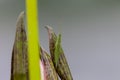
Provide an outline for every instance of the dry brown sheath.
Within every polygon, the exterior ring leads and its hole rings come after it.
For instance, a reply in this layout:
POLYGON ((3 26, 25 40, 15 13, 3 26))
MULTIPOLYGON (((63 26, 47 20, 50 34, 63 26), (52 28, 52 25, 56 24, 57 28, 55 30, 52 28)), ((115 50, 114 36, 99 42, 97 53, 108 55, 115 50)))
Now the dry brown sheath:
POLYGON ((56 72, 52 61, 51 58, 47 52, 42 48, 41 49, 41 62, 42 60, 44 65, 45 69, 44 67, 45 70, 46 80, 58 80, 58 76, 56 72))
MULTIPOLYGON (((23 16, 24 18, 24 12, 21 12, 18 18, 17 23, 16 33, 13 49, 12 53, 11 66, 11 76, 10 80, 29 80, 28 71, 28 58, 27 39, 24 23, 23 16)), ((49 80, 58 80, 58 75, 60 76, 61 80, 73 80, 68 64, 64 54, 63 49, 60 53, 59 51, 60 55, 57 66, 56 67, 55 58, 55 45, 57 38, 56 34, 53 31, 51 27, 47 26, 46 28, 47 28, 49 35, 49 45, 51 57, 50 57, 44 49, 40 48, 41 53, 40 58, 41 56, 41 61, 43 61, 45 74, 46 74, 44 79, 49 80)))
POLYGON ((25 30, 24 22, 23 18, 24 16, 24 12, 21 12, 18 18, 17 23, 16 34, 14 44, 12 53, 11 68, 11 80, 29 80, 28 77, 28 63, 27 48, 27 38, 25 30))
MULTIPOLYGON (((62 80, 73 80, 69 67, 66 59, 64 54, 63 49, 61 53, 60 51, 60 54, 57 66, 56 68, 55 58, 55 54, 57 53, 54 53, 55 49, 55 45, 57 38, 56 34, 54 33, 52 28, 50 26, 46 26, 47 30, 48 30, 49 40, 49 45, 51 57, 54 64, 56 70, 61 79, 62 80)), ((61 48, 62 48, 62 47, 61 46, 61 48)))

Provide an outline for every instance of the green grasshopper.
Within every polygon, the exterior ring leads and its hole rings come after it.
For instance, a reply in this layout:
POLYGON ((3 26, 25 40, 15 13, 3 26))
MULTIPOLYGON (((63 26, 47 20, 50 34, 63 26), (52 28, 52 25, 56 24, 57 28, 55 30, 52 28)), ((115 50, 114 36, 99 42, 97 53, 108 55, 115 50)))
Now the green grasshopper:
POLYGON ((14 44, 12 53, 11 68, 11 80, 29 80, 28 77, 28 61, 27 58, 28 60, 27 51, 27 43, 26 45, 27 41, 27 38, 25 30, 24 22, 23 17, 24 19, 24 12, 21 12, 18 18, 17 22, 16 35, 14 44))

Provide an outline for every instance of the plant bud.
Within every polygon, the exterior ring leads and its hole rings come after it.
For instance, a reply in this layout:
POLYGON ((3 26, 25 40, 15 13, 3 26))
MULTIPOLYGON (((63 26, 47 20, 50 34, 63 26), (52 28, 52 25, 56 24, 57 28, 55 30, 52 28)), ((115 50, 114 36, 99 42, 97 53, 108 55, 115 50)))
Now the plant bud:
POLYGON ((27 38, 25 29, 23 17, 24 17, 24 12, 21 12, 18 18, 17 23, 16 34, 14 44, 12 53, 11 68, 11 80, 28 80, 28 59, 27 52, 28 54, 27 47, 27 38))
POLYGON ((48 32, 49 38, 49 45, 51 57, 56 70, 56 71, 60 77, 61 79, 62 80, 73 80, 69 67, 69 66, 66 59, 65 55, 61 46, 60 44, 56 49, 56 45, 55 47, 56 43, 57 39, 58 39, 56 35, 53 31, 53 30, 50 26, 46 26, 48 32), (55 56, 58 55, 59 54, 58 58, 59 57, 58 63, 56 63, 55 56), (55 53, 56 51, 54 50, 59 49, 57 51, 59 52, 55 53))

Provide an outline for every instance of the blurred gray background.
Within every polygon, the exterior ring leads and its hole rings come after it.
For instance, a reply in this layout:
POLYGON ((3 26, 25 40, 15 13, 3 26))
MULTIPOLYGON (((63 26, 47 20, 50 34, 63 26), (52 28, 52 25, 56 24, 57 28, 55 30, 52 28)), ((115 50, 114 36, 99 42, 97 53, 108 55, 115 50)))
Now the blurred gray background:
MULTIPOLYGON (((38 0, 39 12, 40 41, 44 48, 48 51, 49 51, 48 46, 48 37, 46 29, 44 27, 45 25, 49 25, 53 27, 55 32, 58 33, 62 33, 62 42, 63 48, 69 64, 74 80, 120 80, 120 1, 118 0, 38 0)), ((10 80, 10 74, 11 54, 15 36, 16 24, 16 20, 18 16, 21 11, 25 10, 25 1, 23 0, 0 0, 0 80, 10 80)))

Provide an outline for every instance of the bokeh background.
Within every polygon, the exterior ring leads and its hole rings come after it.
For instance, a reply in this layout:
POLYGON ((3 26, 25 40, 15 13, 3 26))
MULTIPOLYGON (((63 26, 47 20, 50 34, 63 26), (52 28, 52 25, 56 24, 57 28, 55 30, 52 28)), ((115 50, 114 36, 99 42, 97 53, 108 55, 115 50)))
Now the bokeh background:
MULTIPOLYGON (((118 0, 38 0, 39 20, 40 41, 43 47, 49 52, 48 45, 48 37, 46 29, 44 27, 45 25, 49 25, 53 27, 55 32, 58 34, 58 33, 62 33, 62 42, 63 48, 69 64, 74 80, 120 80, 120 1, 118 0)), ((15 36, 16 26, 16 20, 18 16, 21 11, 25 10, 25 1, 23 0, 0 0, 0 80, 10 80, 10 73, 11 57, 14 40, 15 36)))

